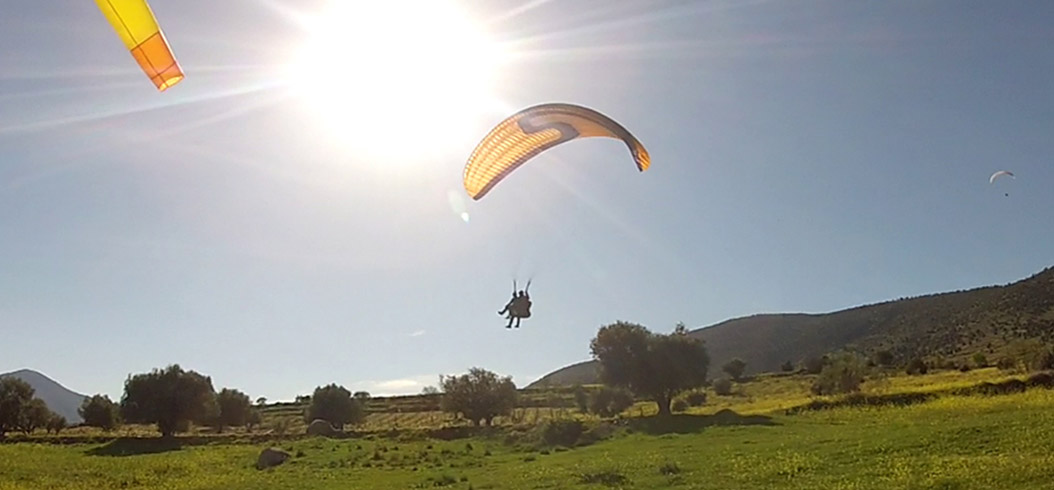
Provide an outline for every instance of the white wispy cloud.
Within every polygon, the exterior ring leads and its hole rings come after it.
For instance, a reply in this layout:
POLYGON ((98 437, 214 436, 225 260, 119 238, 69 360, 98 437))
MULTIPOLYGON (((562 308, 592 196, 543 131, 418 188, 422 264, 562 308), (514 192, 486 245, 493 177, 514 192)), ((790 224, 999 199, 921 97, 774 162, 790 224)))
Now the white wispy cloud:
POLYGON ((426 330, 420 329, 422 330, 417 330, 409 334, 410 337, 418 337, 422 336, 426 334, 426 330))

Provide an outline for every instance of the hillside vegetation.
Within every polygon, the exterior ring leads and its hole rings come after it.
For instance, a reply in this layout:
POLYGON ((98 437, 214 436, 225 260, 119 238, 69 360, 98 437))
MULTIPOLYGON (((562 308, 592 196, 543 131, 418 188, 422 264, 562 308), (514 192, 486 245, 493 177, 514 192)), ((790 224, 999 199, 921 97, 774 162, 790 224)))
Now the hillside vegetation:
MULTIPOLYGON (((720 366, 734 358, 745 360, 748 373, 779 371, 781 366, 788 361, 796 365, 806 358, 820 356, 839 350, 853 350, 869 356, 883 350, 891 352, 897 364, 906 364, 909 359, 920 357, 932 363, 963 362, 978 351, 991 359, 997 359, 1014 340, 1035 339, 1048 343, 1054 340, 1054 268, 1048 268, 1026 279, 1004 286, 995 286, 902 299, 824 314, 767 314, 735 319, 691 331, 690 335, 705 341, 714 366, 720 366)), ((596 362, 586 360, 551 373, 528 386, 535 387, 597 383, 596 362)))

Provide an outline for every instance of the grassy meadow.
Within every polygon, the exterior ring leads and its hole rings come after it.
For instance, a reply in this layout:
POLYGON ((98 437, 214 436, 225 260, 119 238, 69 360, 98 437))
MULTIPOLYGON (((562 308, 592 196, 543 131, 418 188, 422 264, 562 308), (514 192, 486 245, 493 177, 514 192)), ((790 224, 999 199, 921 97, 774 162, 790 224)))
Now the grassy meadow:
MULTIPOLYGON (((944 371, 922 376, 895 376, 865 383, 864 391, 874 395, 917 392, 941 393, 931 400, 906 406, 850 406, 793 413, 789 409, 817 399, 809 395, 810 375, 765 375, 737 386, 734 396, 709 396, 708 403, 664 421, 649 416, 655 405, 642 402, 627 411, 619 422, 607 422, 573 413, 563 393, 532 394, 560 406, 527 408, 494 429, 459 428, 446 416, 433 411, 410 412, 394 409, 392 400, 376 399, 367 423, 351 437, 339 440, 304 436, 297 406, 272 406, 266 411, 263 425, 251 434, 242 430, 220 435, 202 431, 165 443, 148 427, 130 427, 109 435, 79 427, 56 436, 37 434, 0 445, 0 489, 148 488, 181 489, 357 488, 361 489, 424 488, 477 489, 635 488, 734 489, 745 488, 932 489, 1054 488, 1054 389, 1032 388, 1024 392, 993 396, 951 394, 954 389, 1007 379, 1008 375, 993 368, 968 372, 944 371), (539 444, 537 427, 548 418, 583 418, 602 440, 570 448, 539 444), (270 445, 284 449, 295 456, 279 467, 258 471, 254 466, 259 450, 270 445), (284 426, 285 435, 276 434, 275 426, 284 426), (387 403, 389 412, 375 411, 387 403)), ((425 406, 411 397, 400 397, 407 405, 425 406)))

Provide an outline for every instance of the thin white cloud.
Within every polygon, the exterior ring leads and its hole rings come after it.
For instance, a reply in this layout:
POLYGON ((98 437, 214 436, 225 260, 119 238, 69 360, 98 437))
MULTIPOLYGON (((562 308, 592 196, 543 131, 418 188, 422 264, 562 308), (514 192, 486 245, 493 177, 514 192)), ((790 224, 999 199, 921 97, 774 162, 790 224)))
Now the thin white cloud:
POLYGON ((423 330, 418 330, 413 332, 408 335, 411 337, 418 337, 422 336, 426 334, 426 331, 422 329, 423 330))
POLYGON ((373 380, 363 381, 356 383, 357 389, 365 390, 376 396, 386 396, 397 395, 418 394, 426 386, 438 384, 438 375, 422 375, 386 380, 373 380))

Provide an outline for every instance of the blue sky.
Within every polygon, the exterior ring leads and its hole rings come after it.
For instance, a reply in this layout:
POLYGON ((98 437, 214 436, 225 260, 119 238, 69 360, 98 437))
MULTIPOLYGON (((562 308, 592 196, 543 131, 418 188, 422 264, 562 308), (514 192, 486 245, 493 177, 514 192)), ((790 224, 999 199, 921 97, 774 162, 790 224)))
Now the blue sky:
POLYGON ((0 371, 34 368, 81 392, 120 396, 125 376, 175 362, 211 376, 215 385, 284 400, 332 381, 377 393, 411 393, 475 365, 511 376, 521 386, 560 366, 589 358, 588 343, 601 325, 625 319, 667 332, 679 321, 696 327, 759 312, 824 312, 898 297, 1011 282, 1054 264, 1054 137, 1053 5, 1045 2, 706 2, 581 0, 462 2, 448 11, 459 13, 489 47, 487 78, 468 78, 455 52, 415 58, 452 29, 419 39, 404 26, 446 22, 444 15, 378 17, 363 3, 357 26, 328 39, 330 70, 305 75, 337 82, 339 91, 311 104, 290 77, 316 33, 305 18, 326 9, 325 2, 154 0, 151 4, 188 78, 159 94, 137 68, 93 3, 16 0, 0 23, 0 371), (465 159, 486 131, 514 109, 552 100, 583 104, 609 114, 637 135, 652 154, 652 169, 638 174, 621 142, 600 139, 571 142, 530 161, 478 202, 468 200, 460 184, 465 159), (534 316, 517 331, 506 331, 498 314, 514 278, 533 278, 534 316), (989 185, 988 176, 1002 168, 1018 175, 989 185))

